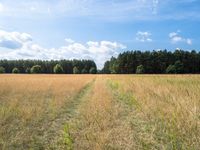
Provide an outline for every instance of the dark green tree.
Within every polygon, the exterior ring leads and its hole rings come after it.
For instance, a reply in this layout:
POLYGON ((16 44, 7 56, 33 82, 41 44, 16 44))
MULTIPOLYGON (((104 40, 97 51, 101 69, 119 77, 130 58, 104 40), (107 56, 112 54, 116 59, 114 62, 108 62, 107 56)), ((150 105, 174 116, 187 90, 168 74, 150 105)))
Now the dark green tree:
POLYGON ((138 65, 140 66, 137 66, 136 70, 136 74, 141 74, 145 73, 145 70, 143 65, 138 65))
POLYGON ((96 68, 94 67, 92 67, 89 71, 90 74, 96 74, 97 72, 96 68))
POLYGON ((0 67, 0 74, 5 73, 5 68, 4 67, 0 67))
POLYGON ((36 65, 32 67, 30 71, 32 74, 36 74, 41 73, 41 66, 40 65, 36 65))
POLYGON ((63 67, 59 64, 56 64, 53 69, 54 73, 56 74, 60 74, 64 73, 63 67))
POLYGON ((110 61, 106 61, 102 70, 102 73, 106 74, 110 74, 111 73, 110 70, 110 66, 109 68, 110 64, 110 61))
POLYGON ((19 70, 19 69, 15 67, 14 69, 13 67, 12 73, 16 74, 21 72, 19 70))

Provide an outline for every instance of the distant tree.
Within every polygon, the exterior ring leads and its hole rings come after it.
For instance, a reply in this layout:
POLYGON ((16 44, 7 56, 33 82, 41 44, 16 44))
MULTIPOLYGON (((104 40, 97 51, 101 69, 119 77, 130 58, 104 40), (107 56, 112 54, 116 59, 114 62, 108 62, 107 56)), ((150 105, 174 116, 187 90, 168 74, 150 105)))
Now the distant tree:
POLYGON ((175 65, 169 65, 166 70, 166 73, 171 74, 175 74, 176 73, 176 69, 175 65))
POLYGON ((32 74, 42 73, 41 72, 41 66, 40 65, 36 65, 32 67, 30 71, 32 74))
POLYGON ((86 68, 82 69, 81 73, 83 74, 87 74, 89 72, 85 69, 86 68))
POLYGON ((53 69, 54 73, 59 74, 65 73, 64 72, 63 68, 60 64, 56 64, 53 69))
POLYGON ((40 65, 41 67, 41 72, 44 73, 54 73, 54 66, 56 66, 56 64, 60 64, 62 66, 64 73, 68 74, 72 74, 73 72, 73 68, 76 67, 81 71, 85 68, 89 74, 89 71, 91 67, 95 67, 96 69, 96 65, 94 61, 90 60, 49 60, 51 61, 43 60, 9 60, 3 59, 5 60, 0 60, 0 66, 4 67, 6 73, 12 73, 12 69, 16 67, 20 70, 20 73, 29 73, 31 69, 32 66, 36 65, 40 65))
POLYGON ((15 67, 14 69, 13 67, 12 73, 16 74, 21 72, 19 70, 19 69, 15 67))
POLYGON ((74 67, 73 70, 73 74, 80 74, 80 72, 78 68, 76 67, 74 67))
POLYGON ((110 74, 111 73, 110 70, 110 66, 109 68, 110 64, 110 61, 106 61, 104 64, 104 66, 102 70, 102 73, 106 74, 110 74))
POLYGON ((140 66, 137 66, 136 70, 136 74, 141 74, 145 73, 145 70, 143 65, 138 65, 140 66))
POLYGON ((89 71, 90 74, 96 74, 97 72, 96 68, 92 67, 89 71))
POLYGON ((109 67, 111 74, 116 74, 120 72, 118 72, 119 68, 118 61, 115 57, 112 57, 109 64, 109 67))
POLYGON ((31 72, 31 68, 29 66, 27 69, 26 67, 25 73, 30 74, 31 72))
POLYGON ((176 73, 180 74, 178 73, 183 73, 184 72, 184 68, 183 63, 180 62, 182 61, 177 60, 179 61, 176 61, 174 65, 176 70, 176 73))
POLYGON ((0 74, 5 73, 5 68, 4 67, 0 67, 0 74))

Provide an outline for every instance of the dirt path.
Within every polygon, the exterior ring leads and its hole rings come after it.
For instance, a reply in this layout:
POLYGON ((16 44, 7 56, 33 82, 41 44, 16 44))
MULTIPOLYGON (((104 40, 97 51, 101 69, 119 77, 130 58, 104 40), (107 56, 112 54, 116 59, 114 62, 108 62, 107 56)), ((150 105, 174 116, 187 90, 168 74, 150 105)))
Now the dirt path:
POLYGON ((64 142, 63 148, 68 149, 81 149, 86 150, 91 149, 124 149, 122 148, 130 149, 133 145, 131 138, 132 133, 129 125, 121 119, 125 118, 126 113, 120 105, 114 98, 112 92, 107 84, 107 79, 102 76, 98 76, 91 91, 85 96, 82 104, 78 106, 77 112, 76 116, 71 119, 66 124, 66 129, 64 133, 65 137, 64 138, 65 144, 64 142))
POLYGON ((43 139, 45 139, 45 142, 43 144, 44 148, 51 149, 59 149, 62 144, 64 126, 66 125, 66 121, 67 122, 75 116, 77 112, 77 108, 82 104, 82 102, 91 90, 95 81, 95 79, 89 83, 82 88, 72 99, 70 103, 65 106, 62 111, 62 113, 55 118, 56 119, 50 122, 46 125, 46 129, 44 129, 44 135, 43 139))

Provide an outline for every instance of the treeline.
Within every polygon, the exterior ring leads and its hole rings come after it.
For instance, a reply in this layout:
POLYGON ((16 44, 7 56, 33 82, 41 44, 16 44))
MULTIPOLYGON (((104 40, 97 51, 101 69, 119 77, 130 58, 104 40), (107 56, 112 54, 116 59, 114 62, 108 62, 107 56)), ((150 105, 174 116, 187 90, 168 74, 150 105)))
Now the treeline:
POLYGON ((91 60, 53 60, 49 61, 45 60, 0 60, 0 73, 45 73, 50 74, 54 73, 73 74, 86 74, 90 73, 93 74, 97 73, 97 68, 95 62, 91 60))
POLYGON ((153 74, 174 73, 200 73, 200 52, 196 52, 195 50, 189 51, 180 50, 176 50, 173 52, 165 50, 162 50, 158 51, 129 51, 119 54, 117 58, 113 57, 108 61, 107 62, 106 61, 102 70, 102 73, 126 74, 141 73, 153 74))

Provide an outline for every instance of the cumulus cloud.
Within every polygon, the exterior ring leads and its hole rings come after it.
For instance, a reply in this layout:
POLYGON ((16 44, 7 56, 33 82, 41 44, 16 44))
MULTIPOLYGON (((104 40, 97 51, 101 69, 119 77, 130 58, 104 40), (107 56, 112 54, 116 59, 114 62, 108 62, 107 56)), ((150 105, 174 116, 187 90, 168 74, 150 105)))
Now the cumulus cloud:
POLYGON ((177 44, 175 43, 183 42, 189 45, 192 45, 192 40, 189 38, 185 38, 179 35, 180 31, 179 29, 177 32, 173 32, 169 33, 169 37, 172 44, 177 44))
POLYGON ((69 38, 67 38, 65 39, 65 40, 67 44, 71 44, 75 42, 71 39, 69 38))
POLYGON ((13 50, 6 53, 3 51, 0 52, 0 59, 41 59, 45 60, 56 59, 56 60, 61 59, 90 59, 94 60, 97 64, 98 68, 102 68, 105 61, 109 59, 110 59, 111 56, 116 56, 118 55, 118 51, 127 47, 117 42, 105 41, 89 41, 83 44, 75 41, 71 39, 65 39, 66 44, 65 45, 58 48, 45 48, 33 42, 32 39, 31 35, 30 35, 26 33, 12 32, 8 32, 0 30, 0 47, 8 48, 13 50))
POLYGON ((138 31, 136 35, 136 40, 142 42, 150 42, 153 40, 149 37, 151 37, 151 33, 147 32, 148 31, 144 32, 138 31))
POLYGON ((31 35, 30 35, 26 33, 13 32, 9 32, 2 30, 0 30, 0 47, 3 47, 11 49, 15 49, 22 48, 23 44, 28 42, 32 41, 32 39, 31 35))

